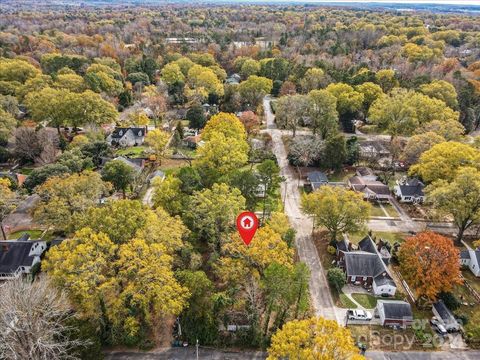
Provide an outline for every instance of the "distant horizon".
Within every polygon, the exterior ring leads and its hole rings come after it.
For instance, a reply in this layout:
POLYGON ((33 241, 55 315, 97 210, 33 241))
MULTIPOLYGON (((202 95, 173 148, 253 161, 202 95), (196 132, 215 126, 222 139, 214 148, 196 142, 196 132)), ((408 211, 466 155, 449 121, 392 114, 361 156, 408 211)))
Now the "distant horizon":
MULTIPOLYGON (((304 3, 358 3, 373 3, 396 4, 410 4, 414 5, 417 4, 426 5, 430 4, 441 5, 461 5, 480 6, 480 1, 464 0, 212 0, 215 1, 221 1, 234 3, 237 2, 241 3, 244 2, 266 2, 273 3, 277 2, 282 3, 288 2, 301 4, 304 3)), ((198 1, 201 2, 208 2, 208 0, 198 1)), ((193 0, 192 3, 196 3, 193 0)))

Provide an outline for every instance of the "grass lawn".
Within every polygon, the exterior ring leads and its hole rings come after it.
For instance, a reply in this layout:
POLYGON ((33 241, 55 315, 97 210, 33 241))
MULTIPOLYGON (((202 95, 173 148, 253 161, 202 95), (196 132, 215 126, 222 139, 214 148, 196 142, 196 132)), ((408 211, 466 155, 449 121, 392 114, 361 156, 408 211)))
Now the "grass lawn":
POLYGON ((382 204, 384 208, 389 215, 389 216, 394 217, 399 217, 399 215, 398 213, 392 204, 390 202, 388 203, 382 204))
POLYGON ((26 175, 30 175, 34 169, 34 168, 25 167, 23 168, 19 168, 17 171, 21 174, 26 175))
POLYGON ((341 170, 328 175, 328 180, 331 182, 346 182, 348 178, 349 178, 355 175, 355 172, 353 171, 348 171, 344 169, 341 170))
POLYGON ((27 230, 23 231, 19 231, 14 233, 9 234, 8 237, 9 240, 13 240, 17 239, 23 235, 24 234, 28 234, 30 235, 30 239, 39 239, 43 232, 43 230, 27 230))
POLYGON ((371 209, 370 215, 373 217, 386 217, 387 215, 380 206, 379 204, 375 203, 374 203, 371 209))
POLYGON ((377 299, 373 296, 368 294, 355 293, 353 294, 352 295, 353 299, 359 303, 359 304, 365 308, 370 309, 376 308, 375 307, 377 303, 377 299))
MULTIPOLYGON (((407 236, 408 238, 408 234, 395 232, 372 232, 373 236, 377 238, 381 238, 386 241, 387 241, 393 245, 396 241, 400 243, 404 241, 407 236)), ((348 235, 351 242, 355 244, 359 244, 357 243, 364 238, 368 234, 365 232, 358 232, 360 233, 356 233, 350 234, 348 235)))
POLYGON ((348 298, 343 292, 339 292, 333 289, 331 289, 332 296, 334 300, 336 306, 343 308, 353 309, 357 308, 357 305, 348 298))
POLYGON ((145 155, 144 153, 148 148, 145 146, 131 146, 133 147, 129 147, 117 150, 116 153, 117 156, 125 156, 133 158, 143 157, 145 155))
POLYGON ((462 271, 462 274, 464 277, 475 290, 479 293, 480 293, 480 279, 476 278, 469 269, 462 271))

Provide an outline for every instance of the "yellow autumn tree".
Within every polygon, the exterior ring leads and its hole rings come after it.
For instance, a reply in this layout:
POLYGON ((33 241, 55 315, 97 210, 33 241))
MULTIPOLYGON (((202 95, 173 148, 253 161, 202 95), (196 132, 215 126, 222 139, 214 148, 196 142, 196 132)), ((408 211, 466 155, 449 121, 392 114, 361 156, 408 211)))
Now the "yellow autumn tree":
POLYGON ((268 355, 267 360, 278 360, 282 359, 297 360, 313 360, 317 359, 328 360, 361 360, 366 358, 358 354, 359 350, 355 345, 349 329, 339 326, 336 321, 326 319, 319 317, 312 318, 303 320, 295 320, 288 322, 278 331, 272 337, 271 345, 268 351, 268 355))
POLYGON ((480 152, 470 145, 452 141, 448 142, 443 142, 435 145, 430 149, 424 152, 420 157, 419 162, 410 168, 409 173, 412 175, 418 175, 426 182, 430 183, 436 180, 443 180, 450 181, 454 179, 458 169, 462 167, 470 166, 479 169, 480 167, 480 152))
POLYGON ((160 129, 153 129, 155 130, 150 130, 147 134, 145 138, 145 143, 152 149, 156 156, 157 162, 161 163, 161 160, 164 156, 166 149, 170 136, 168 133, 160 129))
POLYGON ((246 131, 244 125, 236 115, 229 113, 221 112, 213 116, 209 119, 202 133, 202 140, 206 141, 210 140, 213 134, 217 133, 221 133, 227 138, 231 139, 244 140, 246 139, 246 131))
POLYGON ((42 263, 42 268, 59 288, 66 289, 70 299, 82 316, 95 321, 100 319, 102 315, 102 301, 114 298, 116 291, 115 271, 112 265, 115 259, 115 255, 118 248, 104 233, 98 233, 86 228, 76 232, 74 236, 51 249, 42 263))
POLYGON ((255 273, 262 274, 270 264, 275 263, 289 267, 293 266, 293 257, 294 253, 293 249, 288 247, 287 243, 282 239, 280 234, 274 231, 269 225, 259 228, 250 244, 246 246, 237 233, 233 234, 230 239, 222 248, 222 256, 217 265, 218 273, 223 280, 227 282, 232 281, 241 281, 245 274, 250 273, 255 273))
POLYGON ((144 324, 151 326, 154 319, 170 314, 177 315, 182 311, 186 304, 189 294, 188 289, 180 285, 175 278, 172 268, 173 258, 167 254, 167 249, 161 244, 148 244, 144 239, 134 239, 120 247, 117 256, 117 261, 113 264, 116 271, 115 279, 122 285, 118 294, 111 302, 112 322, 118 327, 123 329, 124 333, 130 337, 136 337, 144 324))

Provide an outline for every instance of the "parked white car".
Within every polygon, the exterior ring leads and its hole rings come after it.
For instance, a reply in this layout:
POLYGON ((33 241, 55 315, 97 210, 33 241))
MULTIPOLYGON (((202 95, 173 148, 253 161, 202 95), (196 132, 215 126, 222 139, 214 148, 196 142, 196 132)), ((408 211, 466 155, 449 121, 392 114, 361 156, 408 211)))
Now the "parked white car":
POLYGON ((347 315, 349 320, 360 320, 369 321, 372 319, 372 315, 370 312, 363 310, 348 310, 347 315))

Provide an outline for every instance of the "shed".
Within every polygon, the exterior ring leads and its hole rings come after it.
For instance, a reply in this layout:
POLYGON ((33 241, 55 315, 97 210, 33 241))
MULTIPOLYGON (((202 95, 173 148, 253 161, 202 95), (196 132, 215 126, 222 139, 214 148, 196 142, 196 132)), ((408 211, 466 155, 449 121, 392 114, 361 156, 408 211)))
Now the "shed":
POLYGON ((411 325, 413 321, 413 315, 412 311, 411 306, 408 302, 395 300, 378 300, 375 312, 379 316, 381 325, 384 326, 393 326, 405 328, 411 325))
POLYGON ((450 332, 459 330, 460 326, 450 310, 446 306, 442 300, 438 300, 437 302, 432 305, 432 312, 442 325, 444 325, 445 329, 450 332))

